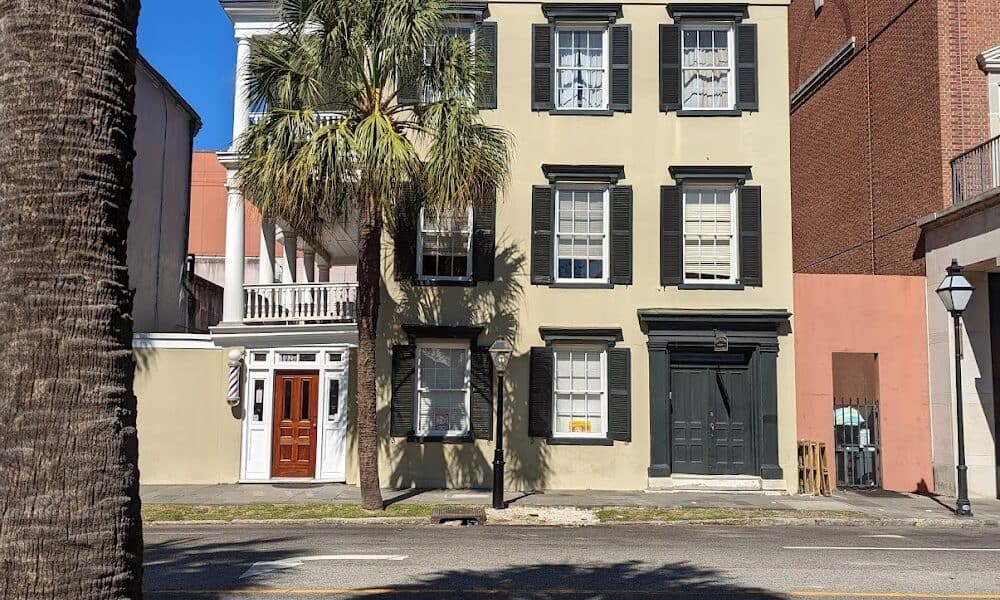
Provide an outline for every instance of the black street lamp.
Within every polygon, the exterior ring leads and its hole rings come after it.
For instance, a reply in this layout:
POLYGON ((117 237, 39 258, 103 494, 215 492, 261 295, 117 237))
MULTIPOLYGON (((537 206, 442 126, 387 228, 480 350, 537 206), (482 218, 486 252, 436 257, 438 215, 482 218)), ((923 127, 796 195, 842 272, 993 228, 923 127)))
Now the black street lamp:
POLYGON ((505 509, 504 496, 504 454, 503 449, 504 375, 509 363, 513 350, 512 344, 503 339, 496 339, 489 349, 494 368, 498 376, 497 393, 496 426, 496 440, 493 464, 493 476, 492 505, 494 509, 505 509))
POLYGON ((936 291, 947 309, 952 315, 954 323, 956 403, 957 435, 958 454, 957 458, 958 496, 956 502, 956 515, 961 516, 972 516, 971 504, 968 498, 968 489, 967 468, 965 460, 961 362, 962 357, 961 318, 963 312, 967 307, 975 288, 962 273, 962 267, 953 259, 946 276, 936 291))

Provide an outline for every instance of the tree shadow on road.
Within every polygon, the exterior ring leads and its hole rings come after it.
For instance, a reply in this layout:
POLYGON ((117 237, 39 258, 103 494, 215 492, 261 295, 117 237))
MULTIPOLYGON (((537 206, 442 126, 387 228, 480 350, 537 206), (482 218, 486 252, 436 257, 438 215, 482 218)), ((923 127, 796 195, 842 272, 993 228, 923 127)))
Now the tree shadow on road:
MULTIPOLYGON (((147 598, 238 599, 294 596, 305 598, 432 600, 488 598, 492 599, 537 600, 711 599, 776 600, 786 597, 776 592, 737 584, 724 573, 685 562, 665 563, 659 566, 635 561, 588 563, 555 562, 530 565, 514 565, 491 570, 453 569, 401 581, 389 571, 372 570, 378 580, 359 580, 348 583, 331 578, 329 585, 317 585, 314 572, 306 590, 268 587, 268 574, 240 579, 241 575, 255 563, 293 560, 302 552, 279 549, 287 538, 261 536, 230 543, 218 543, 194 534, 189 537, 145 544, 146 576, 144 581, 147 598)), ((373 530, 374 538, 398 535, 398 530, 387 528, 383 531, 373 530)), ((291 569, 282 571, 285 576, 295 572, 291 569)))

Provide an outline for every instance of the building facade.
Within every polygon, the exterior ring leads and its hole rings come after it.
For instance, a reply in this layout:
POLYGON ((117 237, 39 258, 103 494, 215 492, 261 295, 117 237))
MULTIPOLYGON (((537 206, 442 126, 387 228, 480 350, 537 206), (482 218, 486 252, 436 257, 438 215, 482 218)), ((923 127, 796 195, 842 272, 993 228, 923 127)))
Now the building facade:
MULTIPOLYGON (((678 3, 561 2, 456 3, 448 24, 490 55, 496 83, 479 96, 484 120, 509 130, 517 142, 510 187, 459 218, 415 212, 385 238, 377 388, 382 480, 386 486, 489 487, 496 381, 486 349, 495 339, 508 339, 515 349, 505 381, 505 437, 508 485, 516 489, 721 489, 794 491, 797 471, 794 372, 786 2, 678 3)), ((239 481, 312 480, 357 482, 353 409, 354 283, 331 283, 327 267, 356 262, 356 241, 349 224, 329 228, 319 241, 282 253, 292 280, 276 281, 275 258, 282 223, 247 226, 248 205, 230 176, 226 213, 224 318, 210 337, 239 361, 241 398, 235 409, 213 411, 221 430, 241 429, 239 446, 220 444, 213 461, 239 481), (246 239, 262 239, 257 274, 247 277, 246 239)), ((248 37, 275 31, 274 13, 267 2, 222 1, 239 38, 238 69, 249 57, 248 37)), ((238 79, 234 137, 252 120, 238 79)), ((221 152, 220 159, 231 175, 240 157, 221 152)))
MULTIPOLYGON (((886 298, 899 307, 910 307, 909 285, 899 285, 898 276, 918 277, 925 287, 927 361, 912 359, 913 371, 899 378, 928 382, 904 408, 916 414, 929 409, 930 430, 925 440, 910 440, 918 452, 933 453, 933 479, 926 488, 948 493, 955 492, 956 429, 950 318, 934 292, 952 258, 959 259, 978 288, 965 320, 965 428, 972 495, 996 497, 1000 423, 993 383, 992 349, 1000 340, 990 333, 990 273, 997 268, 997 254, 989 240, 996 224, 987 215, 998 180, 997 117, 1000 83, 995 72, 1000 7, 989 1, 926 0, 871 3, 849 0, 796 0, 791 3, 789 21, 794 264, 796 273, 866 275, 873 278, 866 288, 880 297, 865 309, 872 315, 886 298)), ((908 352, 891 343, 895 336, 877 324, 860 331, 850 345, 894 362, 908 352), (885 336, 873 341, 871 330, 883 331, 885 336)), ((804 286, 823 284, 825 293, 838 296, 858 289, 854 278, 801 279, 804 286)), ((831 343, 826 355, 799 365, 799 373, 816 380, 826 360, 844 347, 831 343)), ((800 411, 830 411, 829 399, 800 398, 800 411)), ((911 419, 888 421, 884 418, 877 424, 883 433, 910 427, 911 419)), ((881 469, 890 480, 909 481, 902 473, 890 474, 895 465, 882 460, 881 469)), ((880 380, 894 390, 912 385, 908 381, 880 380)), ((894 316, 900 324, 908 319, 906 308, 894 316)), ((895 451, 867 444, 885 457, 895 451)), ((818 315, 820 321, 837 316, 830 313, 818 315)))

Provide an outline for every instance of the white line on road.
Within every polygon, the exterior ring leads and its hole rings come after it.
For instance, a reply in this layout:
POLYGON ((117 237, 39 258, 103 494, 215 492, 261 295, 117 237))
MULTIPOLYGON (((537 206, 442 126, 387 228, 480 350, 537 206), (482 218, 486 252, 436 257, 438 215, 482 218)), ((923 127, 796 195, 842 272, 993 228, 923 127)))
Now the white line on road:
POLYGON ((969 548, 947 547, 878 547, 856 546, 784 546, 783 549, 806 550, 822 550, 861 551, 865 550, 888 551, 921 551, 940 552, 944 551, 957 552, 1000 552, 1000 548, 969 548))
POLYGON ((375 560, 401 561, 407 559, 408 555, 375 555, 353 554, 344 554, 340 555, 314 555, 297 557, 273 561, 262 561, 253 563, 239 578, 243 579, 273 571, 297 567, 311 561, 340 560, 350 561, 375 560))
POLYGON ((864 535, 860 537, 867 538, 878 538, 899 539, 905 539, 905 536, 901 535, 893 534, 875 534, 871 535, 864 535))

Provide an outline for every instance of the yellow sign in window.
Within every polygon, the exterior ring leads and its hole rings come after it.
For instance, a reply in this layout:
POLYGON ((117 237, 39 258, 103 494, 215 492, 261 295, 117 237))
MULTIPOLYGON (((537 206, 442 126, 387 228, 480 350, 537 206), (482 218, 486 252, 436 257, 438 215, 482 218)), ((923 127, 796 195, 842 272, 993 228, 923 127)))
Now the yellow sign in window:
POLYGON ((569 424, 570 431, 573 433, 591 433, 591 425, 589 420, 571 420, 569 424))

